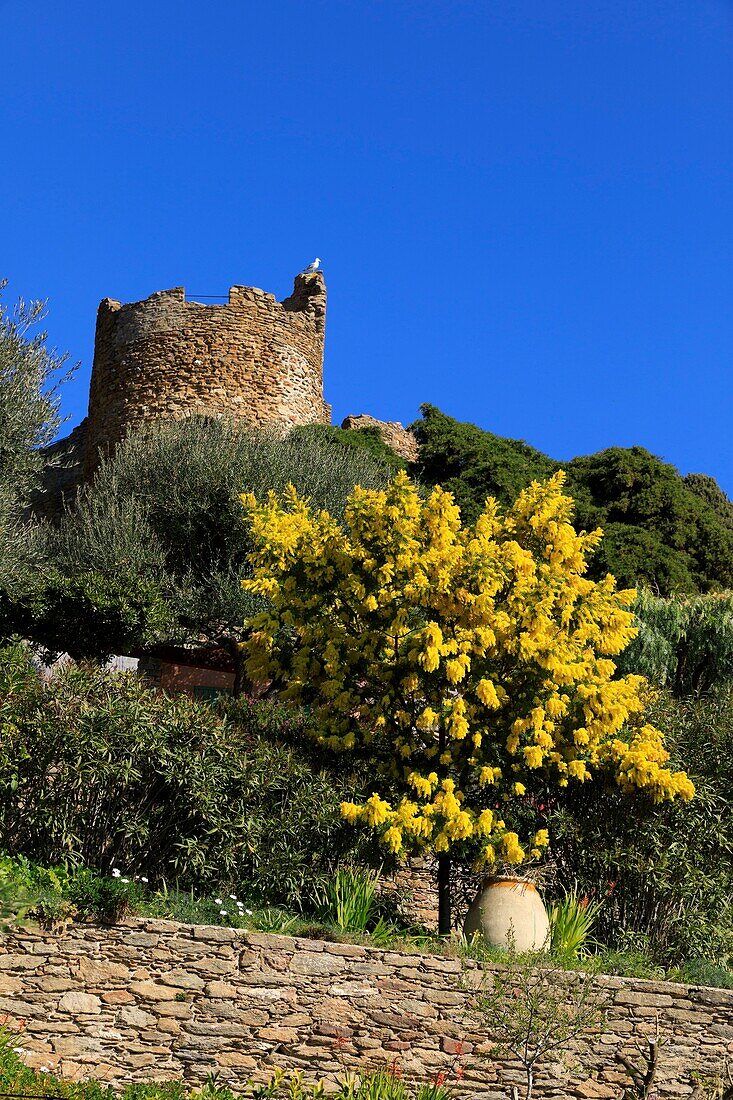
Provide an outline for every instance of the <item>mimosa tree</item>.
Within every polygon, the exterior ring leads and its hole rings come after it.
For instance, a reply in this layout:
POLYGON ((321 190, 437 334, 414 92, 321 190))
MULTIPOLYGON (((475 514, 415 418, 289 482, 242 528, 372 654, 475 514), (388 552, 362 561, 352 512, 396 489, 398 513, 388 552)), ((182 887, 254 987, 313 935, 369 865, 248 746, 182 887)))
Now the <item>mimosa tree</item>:
POLYGON ((572 500, 563 493, 563 474, 530 486, 504 514, 491 498, 474 524, 464 526, 451 494, 436 487, 425 500, 402 472, 385 491, 354 489, 341 524, 325 511, 316 511, 292 489, 258 503, 251 495, 242 497, 252 533, 254 576, 244 587, 268 598, 268 609, 255 619, 245 648, 248 674, 253 680, 273 682, 285 699, 312 708, 314 735, 325 748, 340 752, 359 750, 374 758, 374 792, 361 804, 344 802, 341 813, 376 830, 385 846, 397 856, 426 849, 438 855, 440 932, 450 932, 450 864, 457 856, 488 868, 538 859, 549 838, 543 829, 519 835, 516 820, 525 820, 533 790, 587 783, 611 775, 624 792, 643 791, 654 801, 693 797, 694 789, 685 773, 669 771, 661 732, 643 722, 643 679, 635 676, 616 677, 613 659, 633 638, 632 591, 617 591, 613 577, 594 583, 585 577, 587 555, 597 546, 602 533, 577 534, 571 525, 572 500))

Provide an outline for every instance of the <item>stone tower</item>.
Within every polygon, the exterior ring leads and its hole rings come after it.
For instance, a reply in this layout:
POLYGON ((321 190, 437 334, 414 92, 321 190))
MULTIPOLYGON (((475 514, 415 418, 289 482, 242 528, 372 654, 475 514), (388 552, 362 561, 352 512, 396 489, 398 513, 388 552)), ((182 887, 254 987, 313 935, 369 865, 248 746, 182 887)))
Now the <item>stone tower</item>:
POLYGON ((237 286, 230 288, 227 304, 209 305, 187 300, 183 287, 159 292, 139 302, 127 304, 104 298, 98 311, 85 446, 84 466, 87 477, 96 466, 100 450, 106 450, 122 439, 129 430, 151 420, 182 418, 197 414, 236 417, 252 427, 330 423, 330 407, 323 399, 323 378, 326 290, 321 272, 297 275, 292 295, 281 302, 259 289, 237 286))

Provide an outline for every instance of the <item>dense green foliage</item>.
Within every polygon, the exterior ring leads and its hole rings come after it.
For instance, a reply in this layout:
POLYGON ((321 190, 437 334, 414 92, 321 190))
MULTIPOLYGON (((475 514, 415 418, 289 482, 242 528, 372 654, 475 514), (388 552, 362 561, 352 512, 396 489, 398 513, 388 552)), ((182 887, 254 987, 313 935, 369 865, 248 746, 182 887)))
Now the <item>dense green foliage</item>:
POLYGON ((651 807, 644 799, 627 800, 611 788, 604 793, 576 790, 570 798, 547 803, 548 821, 560 887, 577 887, 588 897, 602 902, 594 934, 606 945, 617 948, 644 948, 659 962, 670 964, 701 957, 723 964, 733 959, 733 806, 730 795, 733 784, 733 695, 720 693, 698 699, 677 700, 662 691, 650 706, 650 719, 665 731, 675 764, 684 763, 696 785, 696 795, 690 804, 651 807))
POLYGON ((384 440, 378 427, 373 425, 355 430, 348 430, 334 426, 322 425, 308 425, 294 428, 290 437, 294 442, 304 439, 315 441, 319 444, 330 446, 335 454, 342 454, 344 448, 359 453, 367 453, 381 465, 386 466, 394 473, 401 469, 405 469, 407 464, 384 440))
POLYGON ((127 438, 112 456, 103 460, 92 485, 82 488, 75 506, 56 527, 45 527, 46 563, 19 598, 0 600, 0 625, 5 620, 5 635, 16 632, 50 650, 67 651, 78 657, 99 658, 158 640, 224 646, 237 663, 238 645, 256 601, 241 590, 241 579, 246 575, 249 544, 239 497, 245 490, 264 496, 269 489, 281 490, 291 481, 318 505, 340 514, 353 485, 382 486, 389 480, 393 467, 370 445, 347 445, 343 438, 361 434, 301 429, 284 439, 223 420, 197 419, 150 425, 127 438))
MULTIPOLYGON (((44 302, 25 303, 21 299, 13 309, 7 310, 0 301, 0 588, 14 590, 23 583, 37 562, 37 546, 23 519, 23 512, 38 481, 43 462, 40 448, 51 442, 60 424, 58 388, 65 359, 46 346, 46 334, 38 329, 45 314, 44 302)), ((0 293, 6 284, 0 280, 0 293)))
POLYGON ((422 478, 430 485, 440 484, 454 495, 462 510, 464 521, 474 522, 482 511, 487 495, 495 495, 505 506, 513 503, 521 491, 533 480, 546 480, 561 466, 524 442, 497 436, 472 424, 456 421, 431 405, 425 403, 421 407, 422 419, 411 425, 419 444, 419 470, 422 478))
POLYGON ((91 657, 108 658, 116 654, 125 654, 147 643, 153 643, 175 630, 175 620, 160 588, 155 581, 140 576, 108 575, 92 570, 69 576, 52 566, 47 565, 37 580, 26 584, 21 595, 0 588, 0 624, 4 624, 6 637, 14 634, 35 641, 50 659, 65 652, 78 661, 91 657))
POLYGON ((224 926, 270 933, 297 935, 330 940, 354 940, 373 944, 422 943, 426 935, 407 928, 400 915, 394 898, 380 889, 381 877, 378 871, 345 865, 327 873, 317 870, 297 898, 290 901, 290 908, 262 904, 261 882, 245 882, 235 895, 228 884, 208 890, 184 889, 161 880, 152 883, 146 875, 132 875, 119 867, 106 874, 69 862, 48 867, 21 856, 0 855, 0 919, 9 929, 20 920, 36 921, 47 927, 81 919, 91 919, 108 925, 131 915, 177 920, 186 923, 224 926))
POLYGON ((545 479, 562 467, 566 470, 568 491, 575 501, 577 529, 603 528, 605 536, 590 569, 594 578, 611 571, 623 586, 644 582, 661 594, 733 587, 733 506, 711 477, 696 474, 682 478, 676 470, 640 447, 611 449, 561 464, 520 441, 502 438, 470 424, 457 422, 430 405, 422 405, 422 419, 412 426, 420 445, 419 474, 428 484, 440 484, 453 492, 467 519, 476 519, 488 494, 508 505, 531 480, 545 479))
POLYGON ((339 802, 357 781, 352 775, 328 771, 300 744, 307 739, 295 736, 304 719, 272 704, 237 701, 218 711, 180 697, 172 699, 148 689, 133 675, 112 675, 93 668, 70 668, 44 685, 22 651, 0 653, 0 849, 12 855, 23 855, 48 865, 69 861, 108 873, 113 866, 155 880, 200 888, 247 885, 247 895, 268 904, 296 901, 319 873, 325 873, 351 854, 358 839, 340 817, 339 802))
MULTIPOLYGON (((242 913, 225 901, 223 917, 211 901, 216 891, 226 898, 232 890, 257 911, 248 924, 266 930, 294 930, 294 917, 275 907, 284 905, 304 919, 354 930, 354 912, 371 936, 394 935, 383 909, 374 909, 373 879, 347 875, 343 867, 375 862, 375 852, 340 819, 340 799, 371 789, 368 775, 332 768, 308 749, 304 715, 266 701, 237 700, 212 708, 183 698, 171 699, 146 689, 136 678, 82 667, 69 670, 43 685, 22 649, 0 655, 0 849, 15 857, 12 870, 16 898, 24 907, 44 899, 48 916, 54 916, 54 895, 72 904, 77 912, 112 918, 126 909, 202 922, 236 924, 242 913), (44 871, 22 863, 25 856, 57 871, 44 871), (130 881, 110 878, 115 867, 130 881)), ((534 798, 527 811, 543 813, 552 839, 551 855, 558 874, 549 891, 561 899, 566 890, 600 903, 592 936, 606 947, 598 965, 625 973, 657 974, 656 967, 680 967, 679 976, 706 971, 709 983, 729 983, 733 944, 733 764, 733 698, 722 693, 681 701, 660 692, 650 716, 667 733, 675 764, 687 765, 697 785, 697 796, 688 806, 655 806, 642 796, 629 800, 613 787, 534 798)), ((0 859, 0 917, 6 916, 3 867, 0 859)))
POLYGON ((670 689, 677 697, 698 696, 714 690, 725 691, 733 685, 733 597, 729 594, 712 594, 696 596, 655 597, 647 591, 640 591, 634 607, 639 630, 638 635, 616 661, 620 671, 644 675, 653 683, 670 689))

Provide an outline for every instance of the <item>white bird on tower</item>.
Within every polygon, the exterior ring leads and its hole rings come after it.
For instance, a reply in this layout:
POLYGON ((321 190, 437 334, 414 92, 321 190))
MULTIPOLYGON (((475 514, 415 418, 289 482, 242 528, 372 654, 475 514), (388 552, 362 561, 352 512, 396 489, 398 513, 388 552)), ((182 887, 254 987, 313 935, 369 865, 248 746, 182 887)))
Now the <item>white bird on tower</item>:
POLYGON ((319 269, 320 265, 320 258, 316 257, 314 261, 304 269, 303 274, 314 273, 319 269))

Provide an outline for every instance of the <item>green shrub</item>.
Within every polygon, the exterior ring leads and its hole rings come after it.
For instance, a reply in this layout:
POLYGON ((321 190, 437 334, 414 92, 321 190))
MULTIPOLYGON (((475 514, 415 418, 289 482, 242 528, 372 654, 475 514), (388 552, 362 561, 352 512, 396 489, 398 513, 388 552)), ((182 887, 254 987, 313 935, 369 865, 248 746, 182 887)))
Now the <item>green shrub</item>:
POLYGON ((148 689, 137 677, 82 667, 68 669, 44 685, 26 656, 13 651, 0 654, 0 849, 48 865, 80 865, 107 874, 116 866, 127 878, 143 874, 153 882, 214 891, 224 884, 247 884, 247 895, 264 904, 297 904, 317 877, 326 875, 358 845, 358 837, 342 821, 338 804, 354 786, 354 776, 327 771, 315 758, 286 740, 303 725, 303 717, 267 703, 245 703, 218 711, 180 696, 172 699, 148 689))
POLYGON ((651 980, 664 980, 666 976, 666 970, 651 958, 648 949, 639 948, 619 949, 607 948, 583 961, 583 967, 595 973, 651 980))
POLYGON ((717 965, 704 958, 691 958, 675 972, 667 973, 668 980, 677 980, 687 984, 729 989, 733 990, 733 969, 717 965))
POLYGON ((305 425, 293 429, 289 434, 289 439, 297 444, 303 441, 311 442, 323 447, 325 453, 331 453, 339 458, 345 453, 361 455, 366 453, 379 464, 385 466, 393 473, 407 467, 407 462, 386 444, 378 427, 374 425, 354 430, 346 430, 338 427, 325 425, 305 425))
POLYGON ((680 698, 690 695, 701 695, 714 690, 727 690, 733 682, 733 595, 728 594, 659 598, 644 590, 637 598, 634 608, 640 632, 617 661, 620 671, 637 673, 645 676, 652 682, 669 689, 680 698))
POLYGON ((36 524, 33 531, 45 558, 44 569, 26 570, 26 585, 0 595, 0 637, 19 635, 48 650, 71 653, 75 658, 99 659, 164 640, 225 648, 236 668, 235 692, 245 687, 239 648, 247 621, 262 603, 241 589, 241 580, 248 575, 249 540, 239 495, 248 490, 261 497, 271 489, 281 492, 290 481, 316 505, 340 516, 353 486, 384 487, 401 461, 373 435, 315 427, 282 436, 276 431, 253 430, 234 420, 196 416, 183 421, 155 422, 132 432, 110 455, 102 458, 92 483, 84 485, 57 524, 36 524))
POLYGON ((432 405, 424 404, 421 408, 422 419, 410 425, 419 443, 419 460, 417 464, 420 476, 430 485, 439 484, 454 494, 465 521, 474 522, 483 509, 486 497, 491 494, 508 506, 532 480, 545 480, 560 468, 560 464, 523 442, 497 436, 472 424, 456 421, 432 405))
POLYGON ((387 943, 395 937, 397 930, 380 911, 382 904, 379 893, 380 876, 377 871, 349 868, 340 868, 314 891, 313 900, 316 913, 320 920, 334 925, 339 929, 347 933, 369 934, 375 942, 387 943))
POLYGON ((657 964, 680 965, 690 957, 706 957, 720 965, 733 954, 733 806, 730 795, 733 784, 733 697, 724 694, 698 699, 677 700, 661 691, 649 711, 652 722, 666 732, 674 766, 685 766, 696 785, 696 797, 687 806, 652 806, 642 798, 627 799, 611 788, 593 793, 581 788, 546 806, 559 887, 569 889, 577 882, 580 891, 605 901, 599 912, 595 935, 611 950, 629 945, 640 936, 657 964))

